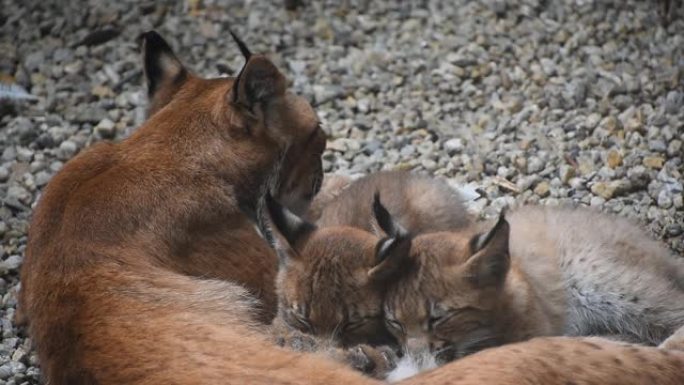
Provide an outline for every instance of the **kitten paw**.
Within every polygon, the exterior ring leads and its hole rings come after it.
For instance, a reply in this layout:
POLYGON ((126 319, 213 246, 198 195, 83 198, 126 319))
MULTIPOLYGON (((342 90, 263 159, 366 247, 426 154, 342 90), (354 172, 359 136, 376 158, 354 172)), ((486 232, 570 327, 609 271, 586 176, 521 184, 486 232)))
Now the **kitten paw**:
POLYGON ((283 347, 299 352, 313 352, 317 350, 317 343, 316 338, 312 336, 307 334, 296 331, 291 331, 285 334, 282 334, 276 337, 276 344, 283 347))
POLYGON ((345 359, 348 364, 354 368, 372 377, 380 379, 384 379, 390 371, 396 367, 397 356, 391 348, 385 346, 379 347, 372 347, 368 345, 359 345, 352 348, 348 349, 345 355, 345 359))

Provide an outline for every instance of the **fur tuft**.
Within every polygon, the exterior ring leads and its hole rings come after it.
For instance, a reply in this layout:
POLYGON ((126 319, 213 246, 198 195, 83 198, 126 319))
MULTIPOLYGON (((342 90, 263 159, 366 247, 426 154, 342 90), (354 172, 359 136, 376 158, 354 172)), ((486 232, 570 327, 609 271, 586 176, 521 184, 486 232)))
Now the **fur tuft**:
POLYGON ((437 364, 433 355, 429 352, 424 352, 417 355, 406 353, 397 363, 396 368, 389 373, 386 379, 386 381, 391 383, 398 382, 416 375, 422 372, 436 368, 437 364))

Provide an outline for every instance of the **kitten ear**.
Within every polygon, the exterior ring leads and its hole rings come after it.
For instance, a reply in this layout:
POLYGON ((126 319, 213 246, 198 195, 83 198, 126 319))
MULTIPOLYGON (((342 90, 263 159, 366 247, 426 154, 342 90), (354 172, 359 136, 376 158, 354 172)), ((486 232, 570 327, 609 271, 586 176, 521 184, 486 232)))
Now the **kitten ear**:
POLYGON ((293 249, 302 239, 316 229, 315 225, 299 217, 280 204, 268 192, 264 198, 264 206, 257 222, 260 231, 265 240, 271 245, 278 255, 282 265, 292 258, 296 257, 296 253, 293 249))
POLYGON ((152 114, 166 105, 173 97, 187 77, 188 72, 182 64, 176 57, 168 43, 155 31, 149 31, 140 36, 142 56, 143 56, 143 68, 147 84, 149 102, 148 115, 152 114))
POLYGON ((389 238, 400 237, 404 237, 408 236, 408 232, 399 222, 395 220, 381 201, 379 192, 375 191, 372 209, 375 222, 373 225, 377 224, 380 231, 376 231, 376 235, 381 236, 380 232, 384 232, 389 238))
POLYGON ((386 281, 395 277, 402 273, 410 266, 411 262, 410 255, 412 240, 408 235, 403 237, 385 238, 377 243, 375 253, 375 264, 368 272, 368 276, 371 281, 378 282, 386 281))
POLYGON ((395 276, 405 269, 410 262, 410 252, 412 240, 407 230, 400 225, 391 215, 381 201, 379 191, 374 194, 373 208, 374 218, 380 229, 388 236, 376 244, 375 264, 368 272, 369 278, 373 281, 383 281, 391 278, 395 276))
POLYGON ((286 90, 287 82, 285 77, 269 59, 262 55, 255 55, 251 53, 244 42, 240 39, 231 31, 230 33, 245 58, 245 63, 243 67, 235 80, 231 95, 231 102, 242 106, 251 111, 252 111, 255 104, 260 103, 267 102, 271 99, 283 95, 286 90))
POLYGON ((510 266, 509 242, 510 226, 505 217, 505 213, 502 212, 497 222, 492 229, 482 234, 476 235, 470 240, 471 250, 473 254, 466 263, 466 267, 469 279, 477 286, 483 287, 488 286, 497 286, 503 284, 510 266))

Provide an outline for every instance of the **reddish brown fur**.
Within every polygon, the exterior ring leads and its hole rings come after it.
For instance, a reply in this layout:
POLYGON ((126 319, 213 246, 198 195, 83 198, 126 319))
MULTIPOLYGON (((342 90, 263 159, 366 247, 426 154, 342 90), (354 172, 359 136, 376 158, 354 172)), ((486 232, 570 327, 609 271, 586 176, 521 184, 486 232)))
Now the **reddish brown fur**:
POLYGON ((684 383, 684 353, 634 345, 616 343, 597 338, 576 339, 564 337, 537 338, 527 342, 507 345, 499 348, 485 350, 421 375, 409 379, 400 383, 408 385, 428 384, 433 385, 483 385, 487 384, 510 385, 554 384, 565 385, 676 385, 684 383))
MULTIPOLYGON (((235 358, 223 348, 253 314, 265 321, 274 316, 276 301, 274 290, 276 257, 240 209, 255 204, 260 191, 271 186, 274 194, 294 206, 311 197, 317 188, 324 138, 311 107, 297 96, 276 92, 267 102, 249 106, 230 102, 234 79, 203 79, 185 72, 177 81, 163 80, 152 100, 153 115, 134 135, 118 144, 104 143, 95 145, 69 162, 47 187, 34 214, 22 277, 21 307, 30 324, 30 333, 36 342, 44 373, 51 384, 110 383, 114 384, 155 383, 194 383, 205 377, 195 372, 196 380, 179 380, 180 368, 191 363, 219 365, 235 358), (215 280, 238 282, 261 300, 258 315, 247 305, 248 294, 239 286, 215 280), (236 331, 225 327, 236 323, 236 331)), ((267 81, 285 82, 266 58, 254 55, 245 68, 259 76, 272 76, 267 81)), ((167 69, 177 70, 175 59, 170 52, 162 52, 167 69)))

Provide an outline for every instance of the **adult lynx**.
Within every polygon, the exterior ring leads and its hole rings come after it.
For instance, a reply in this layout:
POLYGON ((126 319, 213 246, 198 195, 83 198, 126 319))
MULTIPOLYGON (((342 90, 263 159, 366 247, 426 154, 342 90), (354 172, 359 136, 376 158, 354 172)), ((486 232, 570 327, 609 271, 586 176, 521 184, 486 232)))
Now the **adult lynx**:
MULTIPOLYGON (((256 319, 268 321, 275 311, 274 283, 277 259, 268 245, 260 238, 242 209, 256 206, 258 197, 268 190, 295 211, 302 211, 319 186, 325 137, 318 125, 316 114, 305 100, 286 91, 286 79, 266 57, 252 54, 240 43, 247 62, 237 78, 202 79, 187 71, 158 34, 151 32, 143 36, 144 67, 151 101, 151 117, 129 138, 120 143, 97 143, 67 163, 48 185, 34 213, 22 274, 21 308, 36 344, 46 382, 52 385, 108 384, 224 384, 226 376, 241 369, 235 356, 269 346, 255 336, 256 319), (252 295, 262 300, 258 307, 252 295)), ((264 351, 260 362, 278 362, 279 352, 264 351)))

